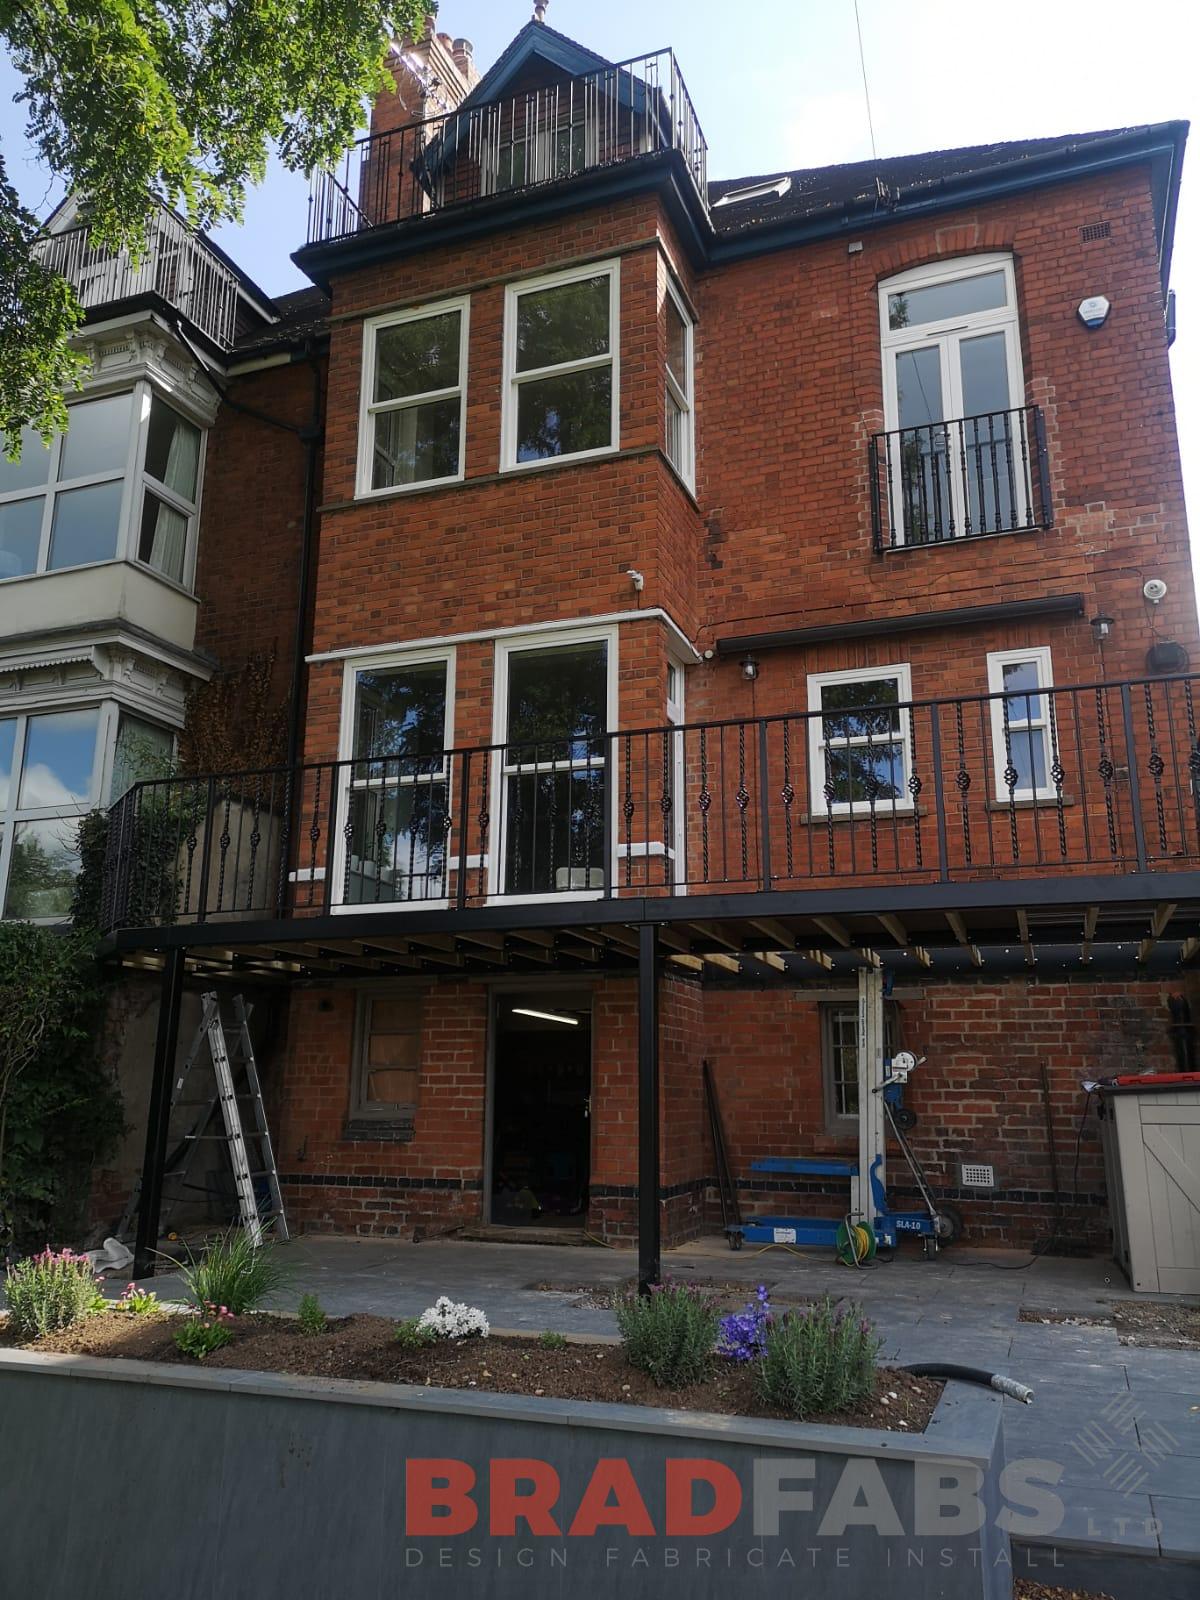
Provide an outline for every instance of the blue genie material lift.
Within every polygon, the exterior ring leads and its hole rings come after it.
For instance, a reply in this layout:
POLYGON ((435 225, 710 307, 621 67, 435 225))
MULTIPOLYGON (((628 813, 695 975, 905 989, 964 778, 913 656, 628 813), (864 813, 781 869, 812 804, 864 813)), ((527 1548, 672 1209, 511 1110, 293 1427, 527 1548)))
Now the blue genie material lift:
POLYGON ((832 1248, 846 1261, 871 1260, 878 1248, 894 1249, 903 1234, 921 1238, 927 1255, 960 1237, 963 1221, 955 1208, 936 1200, 906 1133, 916 1122, 915 1114, 903 1106, 903 1087, 920 1062, 907 1050, 885 1059, 884 1001, 890 990, 890 979, 879 967, 862 967, 858 977, 858 1028, 859 1148, 857 1161, 816 1157, 765 1157, 751 1162, 750 1171, 766 1175, 845 1178, 849 1184, 848 1207, 841 1217, 762 1216, 727 1220, 725 1230, 731 1249, 739 1249, 744 1241, 763 1244, 808 1245, 832 1248), (898 1142, 922 1200, 921 1208, 904 1212, 891 1207, 886 1179, 888 1133, 898 1142))

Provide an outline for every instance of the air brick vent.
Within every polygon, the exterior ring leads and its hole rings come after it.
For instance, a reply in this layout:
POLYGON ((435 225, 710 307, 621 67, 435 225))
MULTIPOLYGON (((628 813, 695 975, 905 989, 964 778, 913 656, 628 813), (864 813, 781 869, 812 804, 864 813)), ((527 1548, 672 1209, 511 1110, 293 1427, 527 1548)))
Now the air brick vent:
POLYGON ((1088 242, 1109 238, 1111 234, 1111 224, 1106 221, 1082 225, 1079 230, 1081 241, 1088 242))
POLYGON ((995 1168, 991 1165, 972 1163, 961 1163, 961 1187, 968 1188, 995 1189, 995 1168))

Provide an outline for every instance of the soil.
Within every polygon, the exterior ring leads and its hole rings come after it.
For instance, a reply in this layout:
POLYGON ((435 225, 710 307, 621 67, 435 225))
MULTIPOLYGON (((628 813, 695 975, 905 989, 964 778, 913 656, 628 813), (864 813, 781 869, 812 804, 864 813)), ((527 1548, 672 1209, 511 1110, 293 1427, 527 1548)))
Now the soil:
POLYGON ((1090 1591, 1046 1585, 1027 1578, 1018 1578, 1015 1583, 1015 1600, 1113 1600, 1106 1592, 1090 1591))
MULTIPOLYGON (((784 1413, 763 1405, 755 1395, 753 1376, 745 1367, 719 1362, 708 1380, 682 1389, 663 1389, 627 1364, 619 1346, 570 1341, 565 1348, 548 1348, 535 1339, 503 1336, 435 1344, 413 1352, 398 1346, 393 1322, 364 1314, 330 1321, 322 1334, 303 1335, 294 1319, 258 1314, 241 1317, 232 1325, 233 1341, 203 1359, 206 1367, 361 1380, 675 1408, 730 1415, 783 1418, 784 1413)), ((173 1334, 184 1318, 160 1313, 140 1316, 114 1311, 94 1314, 64 1331, 24 1345, 0 1328, 0 1347, 190 1365, 174 1344, 173 1334)), ((844 1424, 918 1433, 924 1431, 944 1386, 942 1382, 880 1367, 875 1395, 849 1411, 805 1418, 807 1422, 844 1424)))
POLYGON ((1137 1347, 1158 1347, 1180 1349, 1200 1349, 1200 1305, 1162 1302, 1117 1301, 1107 1311, 1089 1315, 1064 1313, 1054 1309, 1021 1308, 1020 1321, 1048 1325, 1116 1327, 1121 1345, 1137 1347))

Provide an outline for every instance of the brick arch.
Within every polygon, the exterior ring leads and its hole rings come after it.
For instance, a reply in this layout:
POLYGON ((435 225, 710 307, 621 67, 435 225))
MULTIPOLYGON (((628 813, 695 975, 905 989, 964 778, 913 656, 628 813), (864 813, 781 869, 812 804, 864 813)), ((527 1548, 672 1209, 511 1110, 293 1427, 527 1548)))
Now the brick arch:
POLYGON ((873 262, 876 288, 886 279, 901 272, 945 260, 995 252, 1007 252, 1017 261, 1013 224, 994 221, 985 223, 967 222, 936 230, 933 234, 892 243, 880 249, 873 262))

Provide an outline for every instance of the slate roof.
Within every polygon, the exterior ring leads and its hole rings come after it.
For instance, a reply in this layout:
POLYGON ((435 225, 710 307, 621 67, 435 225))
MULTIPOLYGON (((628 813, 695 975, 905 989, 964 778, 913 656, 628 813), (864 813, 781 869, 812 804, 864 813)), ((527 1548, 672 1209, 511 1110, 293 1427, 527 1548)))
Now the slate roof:
POLYGON ((883 213, 893 204, 1005 168, 1033 168, 1043 159, 1079 153, 1152 131, 1146 126, 972 146, 816 168, 768 171, 752 176, 709 183, 710 204, 730 191, 770 182, 787 175, 792 186, 783 197, 732 204, 712 210, 713 225, 719 233, 735 233, 788 220, 808 219, 872 204, 883 213), (886 187, 886 196, 878 196, 876 178, 886 187))
POLYGON ((251 331, 240 338, 231 353, 233 360, 254 355, 267 355, 302 345, 307 338, 322 337, 327 331, 330 300, 326 293, 317 287, 308 287, 273 298, 273 304, 280 317, 277 322, 251 331))

